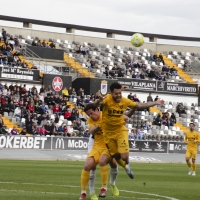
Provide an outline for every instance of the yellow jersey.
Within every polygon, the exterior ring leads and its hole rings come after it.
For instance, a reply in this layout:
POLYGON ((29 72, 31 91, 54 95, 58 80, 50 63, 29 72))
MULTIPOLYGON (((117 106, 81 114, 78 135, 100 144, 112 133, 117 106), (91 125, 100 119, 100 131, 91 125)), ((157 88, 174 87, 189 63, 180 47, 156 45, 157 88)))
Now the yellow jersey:
MULTIPOLYGON (((93 147, 98 146, 96 147, 102 148, 106 148, 104 141, 102 129, 100 128, 100 130, 93 135, 94 140, 94 144, 93 147)), ((99 116, 98 120, 95 121, 90 118, 88 118, 87 123, 90 126, 88 127, 95 126, 99 126, 101 127, 102 123, 102 112, 100 112, 100 118, 99 116)))
POLYGON ((198 144, 193 142, 195 141, 193 140, 196 140, 196 142, 200 142, 200 136, 198 132, 189 130, 186 132, 185 138, 185 142, 189 142, 188 143, 187 149, 196 149, 198 148, 198 144))
POLYGON ((103 109, 102 126, 103 132, 108 131, 114 132, 118 132, 122 130, 126 130, 124 118, 123 116, 124 112, 127 108, 128 107, 133 109, 136 105, 136 103, 131 101, 131 100, 124 97, 122 97, 119 103, 115 102, 112 97, 111 94, 107 94, 103 101, 103 109))

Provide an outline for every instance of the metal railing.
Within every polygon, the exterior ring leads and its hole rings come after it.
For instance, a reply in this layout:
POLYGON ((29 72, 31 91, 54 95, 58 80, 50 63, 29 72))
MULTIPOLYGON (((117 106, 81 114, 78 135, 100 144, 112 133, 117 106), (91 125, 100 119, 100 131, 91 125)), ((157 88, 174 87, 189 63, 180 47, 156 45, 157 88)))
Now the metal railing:
POLYGON ((27 45, 24 45, 22 49, 23 55, 27 61, 28 59, 32 64, 33 65, 37 66, 37 67, 40 71, 45 73, 49 73, 47 68, 47 64, 45 60, 40 57, 35 53, 31 50, 29 49, 27 45))

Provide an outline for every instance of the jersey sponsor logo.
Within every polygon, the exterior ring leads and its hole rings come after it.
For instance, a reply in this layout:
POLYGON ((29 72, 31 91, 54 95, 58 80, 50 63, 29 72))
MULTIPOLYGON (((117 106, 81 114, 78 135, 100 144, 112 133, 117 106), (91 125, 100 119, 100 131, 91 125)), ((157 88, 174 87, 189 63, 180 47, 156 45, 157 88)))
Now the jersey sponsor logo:
POLYGON ((64 149, 64 142, 63 138, 57 138, 55 145, 55 149, 64 149))
POLYGON ((63 85, 63 80, 59 77, 55 77, 52 82, 52 86, 55 91, 60 91, 62 89, 63 85))
POLYGON ((88 147, 88 143, 84 141, 80 140, 76 141, 78 140, 73 140, 69 139, 68 142, 68 147, 71 148, 75 148, 75 149, 79 148, 83 149, 81 148, 87 149, 88 147))
POLYGON ((108 111, 108 115, 122 115, 123 114, 123 110, 114 110, 116 109, 113 110, 109 109, 108 111))
POLYGON ((101 83, 101 94, 104 95, 107 93, 107 87, 108 85, 106 80, 102 80, 101 83))
POLYGON ((118 106, 121 108, 119 109, 123 109, 123 105, 118 106))

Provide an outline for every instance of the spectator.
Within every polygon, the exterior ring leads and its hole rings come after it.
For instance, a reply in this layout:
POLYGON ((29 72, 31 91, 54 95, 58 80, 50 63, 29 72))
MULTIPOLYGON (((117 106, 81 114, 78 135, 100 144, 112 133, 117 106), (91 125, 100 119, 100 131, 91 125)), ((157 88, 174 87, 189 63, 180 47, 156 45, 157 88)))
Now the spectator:
POLYGON ((157 95, 154 100, 155 101, 157 101, 159 98, 157 95))
POLYGON ((149 130, 150 128, 146 120, 142 126, 144 130, 149 130))
POLYGON ((9 105, 9 113, 12 112, 10 113, 14 113, 15 109, 15 104, 14 106, 13 101, 11 101, 9 105))
POLYGON ((91 99, 90 101, 90 96, 88 94, 87 99, 86 98, 84 103, 86 104, 90 103, 91 99))
POLYGON ((5 126, 1 126, 3 127, 0 127, 0 135, 8 135, 8 131, 7 131, 5 126))
POLYGON ((41 114, 46 114, 47 112, 47 108, 43 102, 41 106, 40 105, 41 114))
POLYGON ((133 101, 136 102, 140 102, 140 101, 135 93, 133 96, 133 101))
POLYGON ((58 115, 62 113, 61 112, 60 108, 58 104, 57 103, 54 107, 53 105, 53 113, 58 115))
POLYGON ((29 109, 31 113, 34 113, 35 108, 33 104, 34 103, 30 103, 29 105, 28 103, 28 111, 29 109))
POLYGON ((55 44, 54 43, 53 41, 49 46, 52 48, 56 48, 55 44))
POLYGON ((21 117, 21 111, 20 107, 17 106, 14 111, 14 112, 13 116, 16 117, 22 118, 21 117))
POLYGON ((77 98, 76 105, 80 107, 84 107, 83 102, 83 101, 79 95, 77 98))
POLYGON ((137 135, 136 128, 135 130, 134 128, 130 130, 128 136, 129 139, 137 139, 137 135))
POLYGON ((65 87, 62 91, 63 97, 69 97, 69 94, 67 88, 65 87))
POLYGON ((137 135, 137 139, 140 140, 145 140, 146 138, 145 133, 143 128, 142 126, 140 130, 138 130, 137 135))
POLYGON ((10 133, 11 135, 15 135, 19 134, 19 133, 15 126, 14 126, 10 133))
POLYGON ((88 138, 90 137, 90 134, 88 129, 86 129, 83 135, 83 137, 88 138))
POLYGON ((26 128, 23 128, 20 133, 20 135, 26 135, 27 133, 26 128))
POLYGON ((8 42, 7 41, 7 34, 5 29, 3 27, 2 31, 2 35, 4 43, 8 42))
POLYGON ((145 76, 143 72, 141 72, 140 77, 140 79, 145 79, 145 76))
POLYGON ((58 134, 62 136, 66 136, 65 133, 64 127, 65 125, 63 122, 58 128, 58 134))
POLYGON ((27 133, 32 134, 32 120, 30 115, 29 114, 25 122, 27 133))
POLYGON ((72 117, 70 116, 72 115, 70 109, 67 109, 64 114, 64 118, 70 121, 72 121, 72 117))
POLYGON ((153 122, 154 125, 161 126, 161 115, 159 113, 155 118, 153 122))
POLYGON ((180 117, 180 114, 186 114, 185 108, 184 107, 182 103, 179 103, 176 108, 176 112, 180 113, 179 114, 180 117))
POLYGON ((45 132, 45 134, 48 135, 52 135, 51 128, 49 122, 47 122, 45 126, 44 124, 45 132))
POLYGON ((33 128, 33 135, 41 135, 40 132, 40 128, 36 125, 34 125, 33 128))
POLYGON ((46 135, 46 130, 44 124, 39 130, 40 135, 46 135))
POLYGON ((55 135, 54 136, 58 135, 58 132, 57 127, 55 122, 53 122, 51 126, 51 135, 55 135))
POLYGON ((174 126, 175 123, 176 125, 176 115, 175 117, 174 113, 172 113, 170 119, 169 118, 170 124, 170 126, 174 126))
POLYGON ((83 136, 84 127, 81 125, 81 121, 79 120, 77 121, 76 122, 73 127, 73 129, 77 131, 77 134, 75 134, 79 136, 79 137, 83 136))
POLYGON ((64 127, 64 132, 65 136, 66 136, 70 137, 71 135, 68 130, 67 126, 65 124, 64 127))
POLYGON ((128 99, 133 100, 133 96, 131 92, 127 97, 128 99))
POLYGON ((153 99, 150 92, 149 95, 147 98, 147 102, 153 102, 153 99))

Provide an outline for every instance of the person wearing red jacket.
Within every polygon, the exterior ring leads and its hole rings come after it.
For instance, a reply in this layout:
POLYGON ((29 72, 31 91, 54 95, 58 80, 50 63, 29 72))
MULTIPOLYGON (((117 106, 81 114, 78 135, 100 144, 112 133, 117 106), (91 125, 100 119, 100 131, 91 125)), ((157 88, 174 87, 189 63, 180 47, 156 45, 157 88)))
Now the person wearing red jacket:
POLYGON ((72 115, 70 110, 67 110, 64 115, 64 118, 71 121, 72 119, 71 115, 72 115))
POLYGON ((34 108, 35 110, 33 103, 29 104, 28 103, 28 108, 32 114, 33 112, 34 114, 34 108))
POLYGON ((57 104, 53 106, 53 113, 56 114, 60 114, 60 106, 59 108, 58 104, 57 104))
POLYGON ((0 99, 1 100, 1 104, 4 105, 6 102, 6 100, 3 94, 0 99))

